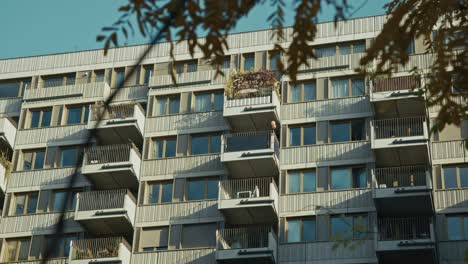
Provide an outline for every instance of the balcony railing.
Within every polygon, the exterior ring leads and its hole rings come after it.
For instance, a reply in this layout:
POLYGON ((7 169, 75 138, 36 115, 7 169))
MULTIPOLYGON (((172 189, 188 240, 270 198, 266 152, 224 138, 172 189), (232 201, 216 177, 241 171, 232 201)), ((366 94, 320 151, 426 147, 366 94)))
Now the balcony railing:
POLYGON ((374 130, 374 138, 379 139, 399 137, 403 137, 420 136, 424 135, 424 129, 425 117, 407 117, 405 118, 384 119, 380 120, 373 120, 372 123, 374 130))
POLYGON ((98 121, 101 114, 103 120, 118 119, 122 119, 134 116, 135 106, 134 102, 129 104, 126 104, 112 105, 106 108, 102 105, 93 105, 91 106, 91 110, 90 121, 98 121))
POLYGON ((78 197, 79 201, 77 209, 79 211, 99 210, 119 208, 123 208, 125 203, 125 198, 127 194, 134 200, 135 200, 134 196, 126 189, 121 189, 119 190, 107 190, 86 192, 80 193, 78 197))
POLYGON ((133 144, 129 143, 129 144, 104 145, 102 146, 92 146, 85 149, 85 154, 84 165, 91 165, 108 163, 125 162, 130 161, 130 156, 131 150, 137 148, 133 144))
POLYGON ((375 175, 377 183, 377 188, 391 188, 402 187, 427 186, 426 175, 427 167, 423 165, 419 165, 415 166, 392 167, 384 168, 375 168, 375 175))
POLYGON ((431 239, 431 217, 425 217, 386 217, 378 219, 379 236, 379 240, 383 241, 400 240, 429 239, 431 239))
POLYGON ((218 249, 238 249, 257 248, 261 248, 268 247, 269 243, 269 234, 272 228, 268 227, 253 227, 249 228, 239 228, 221 229, 219 232, 219 238, 218 249))
POLYGON ((71 248, 71 259, 74 260, 92 259, 103 258, 107 258, 118 257, 119 253, 120 244, 123 243, 129 247, 127 243, 124 238, 120 237, 110 237, 112 238, 107 238, 85 239, 72 241, 71 248))
POLYGON ((268 149, 273 148, 276 154, 278 155, 279 149, 279 144, 278 139, 273 131, 260 131, 256 132, 245 132, 229 134, 224 134, 224 152, 233 152, 242 151, 255 150, 268 149))
POLYGON ((270 197, 270 187, 272 183, 275 188, 277 188, 274 178, 254 178, 252 179, 226 180, 220 182, 220 200, 232 199, 236 199, 258 197, 270 197))
POLYGON ((277 93, 277 90, 273 87, 263 87, 249 90, 249 92, 241 92, 234 97, 227 95, 226 97, 225 106, 226 108, 235 107, 247 106, 265 104, 273 103, 273 93, 277 93))
POLYGON ((420 87, 420 81, 418 77, 414 76, 400 76, 402 77, 397 77, 385 79, 378 79, 373 81, 372 92, 386 92, 404 90, 411 90, 420 87))

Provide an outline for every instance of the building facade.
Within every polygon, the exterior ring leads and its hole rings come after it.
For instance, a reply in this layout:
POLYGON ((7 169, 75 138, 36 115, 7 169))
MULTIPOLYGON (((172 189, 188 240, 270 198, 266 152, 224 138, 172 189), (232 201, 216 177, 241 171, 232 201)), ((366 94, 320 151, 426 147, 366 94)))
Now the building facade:
MULTIPOLYGON (((287 59, 273 50, 270 30, 229 35, 223 75, 216 75, 210 60, 204 60, 198 51, 192 59, 185 41, 175 46, 176 62, 169 61, 169 43, 156 44, 134 75, 126 76, 146 45, 110 49, 107 56, 100 50, 0 60, 0 100, 2 147, 1 185, 3 207, 0 222, 0 263, 39 263, 51 243, 61 208, 66 207, 64 234, 53 250, 51 263, 119 262, 124 263, 277 263, 283 264, 316 263, 462 263, 468 246, 468 151, 462 146, 468 135, 468 121, 459 126, 448 126, 436 135, 428 133, 440 107, 428 107, 416 91, 424 82, 435 55, 425 52, 422 40, 414 38, 409 63, 389 77, 369 79, 353 71, 385 22, 383 15, 339 22, 336 29, 333 23, 319 23, 316 41, 310 44, 319 57, 300 69, 296 85, 277 73, 277 61, 287 59), (271 71, 277 81, 275 85, 255 86, 236 91, 226 84, 233 72, 250 72, 236 76, 263 76, 271 71), (125 76, 129 86, 121 88, 108 109, 102 104, 125 76), (73 189, 68 189, 81 150, 85 158, 73 180, 73 189), (97 130, 93 145, 82 148, 90 131, 95 126, 97 130), (419 77, 409 73, 414 66, 423 70, 419 77), (172 81, 170 71, 175 71, 177 86, 172 81)), ((291 40, 291 29, 286 29, 285 47, 291 40)), ((455 94, 453 99, 466 104, 462 97, 455 94)))

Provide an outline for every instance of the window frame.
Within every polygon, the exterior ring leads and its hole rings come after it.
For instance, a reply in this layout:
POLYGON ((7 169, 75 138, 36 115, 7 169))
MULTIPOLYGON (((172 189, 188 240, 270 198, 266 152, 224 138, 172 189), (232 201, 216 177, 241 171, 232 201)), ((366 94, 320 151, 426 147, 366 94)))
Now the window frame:
POLYGON ((40 170, 44 169, 44 168, 46 161, 46 150, 45 148, 42 148, 38 149, 33 149, 21 150, 21 167, 20 165, 17 171, 27 171, 40 170), (44 154, 43 163, 41 168, 36 168, 36 163, 37 153, 39 152, 43 152, 44 154), (25 162, 25 154, 31 154, 31 168, 28 170, 24 168, 25 162))
POLYGON ((318 183, 317 176, 317 170, 315 169, 303 169, 301 170, 288 170, 286 174, 287 174, 286 188, 287 194, 291 194, 310 193, 316 193, 317 191, 317 181, 318 183), (315 175, 315 191, 311 192, 305 192, 304 189, 304 174, 308 172, 313 172, 315 175), (290 192, 290 175, 294 173, 299 173, 299 192, 290 192))
POLYGON ((0 80, 0 86, 3 84, 9 84, 9 85, 13 84, 17 84, 18 86, 18 91, 16 96, 9 96, 1 97, 2 99, 15 98, 21 97, 24 96, 25 90, 28 89, 32 89, 32 78, 30 77, 31 78, 19 79, 10 79, 0 80))
POLYGON ((468 240, 468 237, 465 237, 465 234, 468 230, 468 224, 466 227, 465 224, 465 219, 468 219, 468 215, 464 214, 449 214, 447 215, 446 216, 446 223, 448 223, 448 219, 451 218, 461 218, 460 226, 458 228, 458 232, 460 235, 460 239, 450 239, 449 235, 450 233, 449 231, 450 225, 446 224, 447 240, 450 241, 459 241, 468 240))
POLYGON ((66 113, 66 118, 65 123, 67 126, 76 125, 80 125, 87 124, 89 119, 90 109, 90 104, 76 104, 72 105, 65 105, 66 113), (70 109, 74 109, 75 108, 81 108, 81 112, 80 121, 79 123, 69 123, 69 115, 70 109))
POLYGON ((84 151, 83 150, 80 145, 76 145, 72 146, 69 146, 59 147, 59 152, 60 164, 59 162, 60 168, 72 167, 75 167, 80 164, 78 163, 80 155, 81 155, 80 151, 84 151), (63 164, 63 155, 64 151, 68 150, 72 150, 72 149, 76 150, 76 155, 77 161, 76 159, 76 164, 69 165, 65 166, 63 164))
POLYGON ((39 204, 39 193, 40 192, 37 191, 33 192, 28 192, 14 193, 13 196, 13 209, 11 216, 12 216, 32 215, 37 213, 37 208, 39 204), (17 213, 17 205, 18 205, 17 201, 18 197, 24 197, 23 209, 23 213, 17 213), (28 209, 30 205, 32 195, 36 197, 36 200, 35 209, 33 213, 28 213, 28 209))
POLYGON ((346 232, 350 232, 350 237, 344 236, 343 237, 344 240, 348 239, 353 240, 365 240, 369 238, 369 215, 366 213, 358 213, 354 214, 336 214, 330 215, 329 220, 329 238, 339 240, 336 238, 332 238, 334 237, 332 223, 332 219, 349 218, 351 219, 351 225, 349 230, 346 230, 346 232), (364 232, 365 236, 359 237, 360 236, 355 236, 356 223, 355 222, 356 217, 361 217, 365 219, 366 223, 366 232, 364 232))
POLYGON ((328 124, 328 143, 335 144, 350 142, 353 142, 366 140, 367 134, 367 125, 366 120, 361 118, 356 118, 358 119, 351 119, 339 120, 329 121, 328 124), (333 141, 333 139, 332 126, 338 124, 348 124, 349 136, 349 141, 333 141), (363 122, 363 128, 362 126, 363 132, 363 139, 355 140, 353 140, 353 136, 355 136, 353 133, 353 122, 357 122, 358 121, 363 122))
POLYGON ((463 189, 468 188, 468 186, 464 187, 465 186, 461 186, 461 177, 460 168, 463 168, 468 169, 468 165, 461 164, 457 164, 453 165, 451 164, 448 166, 442 166, 441 168, 441 172, 443 188, 445 191, 445 189, 450 190, 459 189, 463 189), (445 174, 445 169, 447 168, 455 168, 455 173, 457 185, 457 187, 452 188, 448 188, 446 187, 445 174))
POLYGON ((223 111, 223 109, 215 109, 215 101, 216 95, 221 94, 223 98, 222 104, 223 102, 223 108, 224 106, 224 91, 216 90, 212 91, 208 91, 198 92, 194 92, 194 113, 201 113, 217 111, 223 111), (210 97, 209 107, 210 109, 206 111, 197 111, 197 96, 201 96, 204 95, 209 95, 210 97))
POLYGON ((164 159, 177 157, 177 151, 178 143, 177 136, 170 136, 166 137, 157 137, 151 138, 151 152, 150 150, 151 155, 150 159, 164 159), (173 156, 166 156, 167 144, 168 141, 172 141, 173 139, 175 142, 175 155, 173 156), (155 145, 157 141, 161 141, 163 142, 163 146, 162 153, 161 157, 155 157, 154 155, 155 145))
POLYGON ((366 96, 368 92, 367 91, 366 81, 365 77, 357 75, 356 76, 340 77, 336 77, 328 78, 328 88, 329 86, 328 93, 328 98, 331 99, 342 99, 351 97, 355 97, 366 96), (346 80, 348 84, 348 93, 346 96, 340 97, 334 97, 333 94, 333 80, 346 80), (353 87, 353 81, 356 80, 362 80, 364 84, 364 90, 362 95, 353 95, 354 88, 353 87))
POLYGON ((218 194, 216 198, 208 198, 208 182, 213 181, 218 182, 218 185, 220 180, 219 177, 215 176, 210 176, 212 177, 196 177, 188 178, 186 179, 184 196, 184 200, 187 201, 196 201, 209 200, 213 200, 218 199, 219 195, 219 190, 217 190, 218 194), (193 182, 203 182, 204 189, 203 194, 203 198, 201 199, 189 199, 189 195, 190 185, 193 182))
POLYGON ((216 137, 220 137, 220 143, 221 145, 221 141, 222 133, 203 133, 201 134, 192 134, 190 135, 189 150, 190 156, 205 155, 213 154, 217 154, 221 153, 221 146, 219 146, 220 152, 213 152, 212 149, 213 147, 212 142, 212 138, 216 137), (194 154, 193 151, 193 138, 195 137, 208 137, 208 148, 206 153, 198 153, 194 154))
POLYGON ((367 189, 368 187, 368 179, 369 175, 367 166, 364 164, 355 164, 357 165, 347 166, 337 166, 329 167, 330 186, 330 190, 334 191, 347 190, 352 190, 367 189), (332 171, 335 169, 347 169, 349 174, 350 180, 350 188, 338 189, 334 189, 333 186, 333 182, 332 171), (364 187, 354 187, 355 185, 354 177, 353 172, 354 169, 364 169, 366 173, 366 183, 364 187))
POLYGON ((310 102, 317 101, 317 79, 312 79, 308 80, 301 81, 296 85, 300 85, 301 86, 300 90, 300 97, 299 101, 292 101, 292 88, 293 84, 290 82, 288 82, 288 103, 293 103, 310 102), (305 86, 308 84, 313 84, 315 88, 315 99, 311 100, 305 100, 305 90, 306 92, 305 86))
POLYGON ((288 131, 287 129, 288 135, 288 141, 287 143, 288 147, 295 147, 306 146, 317 145, 317 128, 316 123, 307 123, 303 124, 300 124, 288 125, 288 131), (305 128, 314 128, 315 130, 315 140, 314 138, 315 143, 311 144, 304 144, 305 134, 304 132, 305 128), (300 141, 299 145, 292 145, 291 142, 291 129, 296 129, 299 128, 300 130, 300 141))
POLYGON ((191 60, 176 61, 173 63, 171 68, 172 68, 174 74, 181 74, 193 72, 198 72, 198 68, 199 64, 197 59, 189 59, 191 60), (194 67, 192 66, 196 65, 195 70, 190 70, 189 72, 190 67, 194 67), (182 69, 182 71, 178 70, 181 69, 182 69))
POLYGON ((75 211, 77 202, 78 194, 79 193, 83 191, 81 190, 54 189, 56 190, 53 190, 49 198, 49 202, 50 206, 48 206, 48 212, 60 212, 61 208, 60 207, 57 211, 55 208, 56 198, 58 193, 63 193, 67 196, 69 192, 70 194, 71 195, 67 197, 69 198, 66 202, 65 211, 70 212, 75 211))
POLYGON ((256 64, 255 52, 249 52, 247 53, 242 53, 242 70, 246 72, 248 72, 254 70, 255 70, 256 64), (253 58, 253 67, 249 69, 246 69, 246 60, 252 58, 253 58))
POLYGON ((53 109, 51 107, 47 107, 45 108, 36 108, 28 109, 29 118, 27 127, 28 129, 47 128, 52 126, 52 113, 53 109), (44 112, 50 112, 50 118, 48 126, 45 126, 41 123, 43 122, 44 112), (33 115, 33 113, 37 113, 38 111, 39 115, 38 126, 32 127, 33 115))
POLYGON ((31 237, 24 237, 22 238, 7 238, 5 242, 5 246, 6 250, 4 259, 6 262, 10 262, 25 261, 29 260, 30 255, 31 251, 31 246, 32 244, 31 237), (22 243, 27 243, 28 245, 28 250, 27 255, 25 259, 20 258, 21 248, 22 243), (10 256, 10 243, 15 243, 15 248, 14 246, 15 254, 14 259, 9 258, 10 256))
POLYGON ((165 204, 172 203, 172 202, 174 198, 174 182, 172 181, 151 181, 146 183, 147 191, 145 194, 145 199, 144 204, 150 205, 153 204, 165 204), (169 184, 172 186, 171 189, 171 201, 167 202, 162 202, 163 192, 163 185, 166 185, 169 184), (156 184, 158 189, 158 193, 157 202, 150 202, 150 191, 156 184))
POLYGON ((285 233, 286 239, 285 243, 297 243, 310 242, 317 241, 317 221, 316 217, 312 216, 306 216, 302 217, 292 217, 286 218, 285 224, 286 228, 285 233), (290 242, 289 239, 289 223, 292 221, 299 221, 300 225, 299 226, 299 241, 294 241, 290 242), (304 221, 312 221, 315 223, 314 240, 304 240, 304 221))
POLYGON ((164 95, 154 96, 153 104, 154 106, 152 116, 162 116, 175 115, 180 114, 181 110, 180 109, 180 94, 176 93, 178 94, 172 94, 164 95), (170 110, 170 104, 172 100, 173 102, 176 98, 178 101, 179 106, 177 112, 178 113, 171 113, 170 110), (158 104, 160 102, 164 102, 165 107, 164 108, 164 113, 159 113, 159 109, 158 104))

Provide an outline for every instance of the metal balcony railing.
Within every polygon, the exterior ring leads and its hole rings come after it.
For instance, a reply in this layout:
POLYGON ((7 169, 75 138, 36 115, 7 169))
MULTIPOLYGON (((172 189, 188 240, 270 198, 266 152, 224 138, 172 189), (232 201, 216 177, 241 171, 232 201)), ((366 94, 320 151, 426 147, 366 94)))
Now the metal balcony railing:
POLYGON ((84 165, 88 165, 108 163, 125 162, 130 160, 130 156, 131 150, 137 148, 133 144, 129 143, 127 144, 106 145, 98 146, 92 146, 85 149, 85 154, 84 165))
POLYGON ((385 241, 396 240, 403 240, 426 239, 431 239, 431 217, 420 217, 390 217, 380 218, 378 221, 379 236, 379 240, 385 241))
POLYGON ((225 180, 220 182, 220 200, 248 198, 263 197, 270 197, 270 186, 273 185, 277 190, 277 186, 273 178, 253 178, 251 179, 225 180))
POLYGON ((373 120, 372 122, 374 131, 375 139, 381 139, 388 138, 401 137, 420 136, 424 135, 424 124, 425 118, 421 116, 419 117, 413 117, 399 118, 389 119, 373 120))
POLYGON ((80 193, 78 197, 79 201, 77 209, 78 211, 99 210, 119 208, 124 208, 125 198, 128 194, 134 201, 135 199, 133 196, 128 190, 124 189, 120 189, 118 190, 108 190, 96 191, 84 192, 80 193))
POLYGON ((403 76, 401 77, 396 77, 385 79, 378 79, 373 81, 373 92, 385 92, 403 90, 411 90, 420 87, 420 81, 418 77, 416 76, 403 76))
POLYGON ((273 131, 259 131, 257 132, 244 132, 224 135, 224 152, 248 151, 249 150, 257 150, 274 148, 276 154, 279 150, 279 146, 278 139, 273 131))
POLYGON ((268 240, 271 227, 251 227, 249 228, 239 228, 221 229, 219 232, 219 240, 218 249, 238 249, 257 248, 261 248, 268 247, 268 240))
POLYGON ((414 166, 391 167, 383 168, 375 168, 375 176, 377 183, 377 188, 389 188, 404 187, 425 186, 427 185, 426 178, 427 167, 424 165, 418 165, 414 166))
POLYGON ((105 238, 85 239, 72 241, 71 248, 71 259, 74 260, 92 259, 101 258, 105 258, 118 257, 119 253, 119 248, 121 243, 128 245, 124 238, 120 237, 111 237, 109 238, 105 238))
POLYGON ((102 105, 92 105, 91 108, 91 113, 90 117, 91 121, 98 121, 101 114, 102 114, 102 119, 104 120, 115 119, 122 119, 135 116, 134 115, 135 107, 135 103, 131 103, 127 104, 111 105, 107 108, 102 105))

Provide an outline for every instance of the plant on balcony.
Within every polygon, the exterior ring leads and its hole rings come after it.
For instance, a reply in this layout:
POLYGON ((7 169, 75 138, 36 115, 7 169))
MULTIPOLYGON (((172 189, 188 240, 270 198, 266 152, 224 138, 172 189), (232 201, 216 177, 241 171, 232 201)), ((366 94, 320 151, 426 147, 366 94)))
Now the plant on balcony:
POLYGON ((265 70, 260 71, 238 72, 233 73, 229 78, 226 84, 225 89, 226 94, 228 98, 233 99, 262 96, 269 94, 273 89, 278 93, 279 82, 275 78, 274 72, 265 70))
POLYGON ((5 169, 5 178, 8 178, 13 168, 12 163, 9 159, 8 156, 8 151, 4 150, 0 151, 0 163, 5 169))

